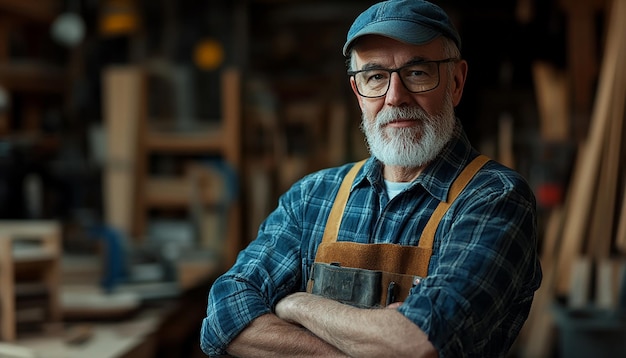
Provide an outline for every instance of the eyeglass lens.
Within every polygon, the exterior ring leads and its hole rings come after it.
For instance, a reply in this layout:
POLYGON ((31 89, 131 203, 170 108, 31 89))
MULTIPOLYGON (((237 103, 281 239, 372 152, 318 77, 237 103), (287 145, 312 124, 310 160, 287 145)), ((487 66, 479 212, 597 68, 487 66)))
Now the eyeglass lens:
POLYGON ((389 87, 392 73, 397 72, 405 87, 411 92, 417 93, 431 90, 438 86, 439 80, 438 62, 422 62, 420 63, 407 65, 395 70, 381 69, 375 69, 360 71, 354 75, 357 88, 360 94, 367 97, 377 97, 385 95, 389 87))

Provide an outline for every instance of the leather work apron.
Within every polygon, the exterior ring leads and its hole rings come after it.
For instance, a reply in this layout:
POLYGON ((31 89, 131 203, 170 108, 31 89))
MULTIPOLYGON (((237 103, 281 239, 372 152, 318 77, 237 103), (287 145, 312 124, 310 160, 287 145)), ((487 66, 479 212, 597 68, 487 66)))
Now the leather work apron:
POLYGON ((330 212, 321 243, 318 248, 306 291, 359 307, 383 307, 393 302, 403 301, 408 295, 411 288, 427 275, 435 233, 441 219, 453 202, 477 172, 490 159, 481 154, 466 166, 451 186, 447 201, 439 203, 426 225, 421 235, 418 246, 405 246, 388 243, 365 244, 353 242, 337 241, 339 229, 352 184, 359 170, 366 161, 357 162, 344 178, 330 212))

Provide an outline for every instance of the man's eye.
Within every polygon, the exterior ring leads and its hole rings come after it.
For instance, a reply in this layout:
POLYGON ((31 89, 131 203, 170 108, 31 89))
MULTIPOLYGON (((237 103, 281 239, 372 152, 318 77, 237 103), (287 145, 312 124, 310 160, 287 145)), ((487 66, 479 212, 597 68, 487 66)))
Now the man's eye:
POLYGON ((407 68, 404 76, 407 77, 411 78, 426 77, 432 76, 436 74, 436 67, 435 67, 425 64, 421 65, 418 65, 407 68))
POLYGON ((372 72, 367 75, 367 81, 370 82, 375 82, 382 81, 386 79, 388 75, 386 72, 372 72))
POLYGON ((415 67, 417 68, 412 68, 407 70, 408 76, 420 77, 423 76, 428 76, 432 75, 432 70, 426 67, 415 67))

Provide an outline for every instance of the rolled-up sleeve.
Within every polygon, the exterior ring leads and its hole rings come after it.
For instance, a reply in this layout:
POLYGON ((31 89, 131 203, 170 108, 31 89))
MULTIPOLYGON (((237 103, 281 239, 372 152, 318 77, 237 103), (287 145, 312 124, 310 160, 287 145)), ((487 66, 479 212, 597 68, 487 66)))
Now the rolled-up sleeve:
POLYGON ((299 227, 299 219, 293 215, 291 208, 298 193, 291 192, 281 197, 279 206, 261 225, 258 236, 246 249, 239 253, 236 263, 231 269, 214 282, 209 292, 207 314, 202 323, 200 342, 202 350, 210 356, 222 355, 232 340, 256 318, 264 314, 271 312, 277 301, 300 287, 301 276, 300 267, 300 246, 301 231, 299 227))
POLYGON ((269 312, 269 308, 257 292, 250 290, 245 282, 233 276, 228 275, 221 278, 215 282, 210 291, 206 317, 204 318, 201 331, 201 347, 204 352, 211 356, 224 354, 226 346, 254 319, 265 313, 269 312))
POLYGON ((431 259, 429 276, 416 286, 399 311, 426 332, 442 357, 503 356, 510 347, 527 317, 534 293, 541 281, 541 270, 537 254, 536 221, 534 196, 523 180, 510 182, 511 177, 499 177, 497 173, 485 173, 472 188, 455 202, 440 225, 436 235, 438 244, 431 259))

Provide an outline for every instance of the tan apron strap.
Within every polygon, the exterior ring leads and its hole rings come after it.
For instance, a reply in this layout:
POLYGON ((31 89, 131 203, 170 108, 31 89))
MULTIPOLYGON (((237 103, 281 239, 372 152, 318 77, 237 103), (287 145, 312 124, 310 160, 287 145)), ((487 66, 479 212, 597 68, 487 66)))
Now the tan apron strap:
POLYGON ((352 184, 359 170, 363 166, 367 159, 365 159, 354 164, 343 180, 336 197, 332 208, 328 218, 322 240, 323 243, 335 242, 337 238, 345 207, 346 206, 352 184))
MULTIPOLYGON (((435 232, 441 219, 453 202, 480 169, 490 159, 481 155, 468 164, 452 184, 446 201, 439 204, 428 221, 420 239, 418 246, 403 246, 395 244, 361 244, 353 242, 337 242, 339 228, 353 181, 363 162, 356 163, 343 180, 328 218, 322 241, 319 245, 315 260, 315 264, 322 264, 339 263, 342 269, 348 269, 353 268, 379 272, 382 276, 380 291, 380 305, 384 306, 390 302, 405 300, 415 282, 415 276, 426 277, 428 272, 435 232), (392 283, 396 291, 389 291, 392 283), (392 292, 391 301, 387 295, 392 292)), ((316 286, 318 290, 325 290, 315 285, 323 285, 323 280, 315 280, 313 272, 311 278, 307 284, 307 292, 313 292, 316 286)), ((337 282, 330 282, 333 292, 337 291, 337 282)))
POLYGON ((427 223, 422 233, 418 246, 424 248, 432 248, 436 231, 440 221, 454 201, 475 175, 490 159, 484 155, 480 155, 467 165, 457 178, 451 185, 447 200, 440 202, 427 223))

